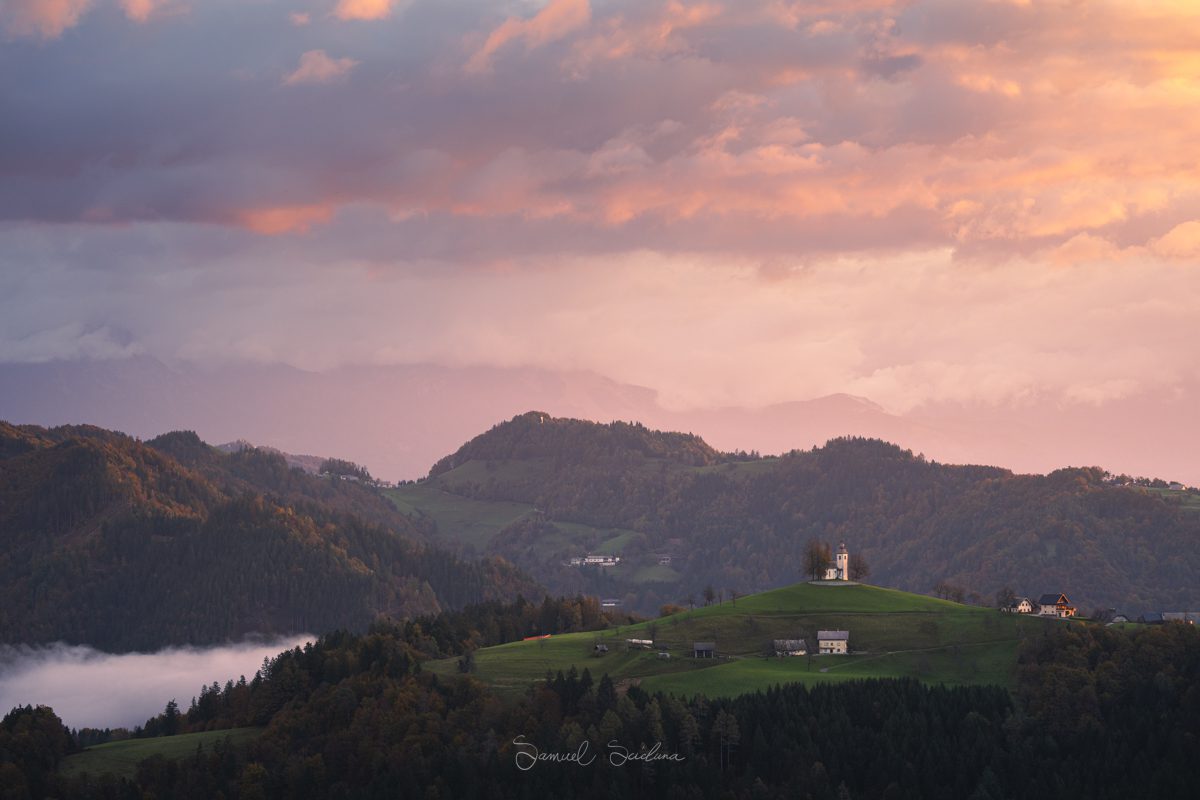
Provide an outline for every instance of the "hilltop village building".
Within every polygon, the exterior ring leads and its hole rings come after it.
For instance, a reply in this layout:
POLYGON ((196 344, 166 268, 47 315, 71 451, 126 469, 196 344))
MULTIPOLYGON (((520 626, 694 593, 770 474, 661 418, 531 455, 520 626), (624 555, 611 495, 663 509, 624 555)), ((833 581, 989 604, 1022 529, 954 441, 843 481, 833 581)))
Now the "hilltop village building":
POLYGON ((825 580, 849 581, 849 556, 845 541, 840 543, 838 551, 835 558, 835 566, 827 569, 825 575, 825 580))
POLYGON ((1001 612, 1019 614, 1034 614, 1045 617, 1066 618, 1075 617, 1077 610, 1064 593, 1050 593, 1041 595, 1036 602, 1026 597, 1014 599, 1010 604, 1001 608, 1001 612))

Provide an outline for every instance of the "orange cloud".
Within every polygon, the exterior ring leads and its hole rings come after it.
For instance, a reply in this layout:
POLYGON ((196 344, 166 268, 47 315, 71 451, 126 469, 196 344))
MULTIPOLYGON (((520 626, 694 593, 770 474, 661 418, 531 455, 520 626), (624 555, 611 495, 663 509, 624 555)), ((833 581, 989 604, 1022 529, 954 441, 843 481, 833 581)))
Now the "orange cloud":
POLYGON ((512 41, 523 41, 527 50, 532 50, 563 37, 586 26, 592 17, 588 0, 552 0, 532 18, 526 19, 509 18, 490 33, 482 47, 473 54, 465 66, 467 72, 485 72, 491 70, 491 60, 496 52, 512 41))
POLYGON ((304 53, 296 70, 285 76, 283 82, 287 85, 300 85, 304 84, 317 85, 334 83, 344 80, 359 62, 349 58, 332 59, 322 50, 312 50, 304 53))
POLYGON ((1176 226, 1167 233, 1153 242, 1151 248, 1155 253, 1168 258, 1193 258, 1200 257, 1200 221, 1189 221, 1176 226))
POLYGON ((303 233, 308 231, 312 225, 328 222, 333 217, 334 209, 331 205, 319 204, 319 205, 285 206, 242 210, 235 215, 235 221, 241 226, 261 235, 274 236, 289 233, 303 233))
POLYGON ((81 17, 91 5, 91 0, 6 0, 0 7, 0 25, 9 36, 18 37, 36 37, 45 40, 57 38, 63 31, 76 25, 81 17))
POLYGON ((343 20, 377 20, 387 18, 391 13, 394 0, 339 0, 333 14, 337 18, 343 20))

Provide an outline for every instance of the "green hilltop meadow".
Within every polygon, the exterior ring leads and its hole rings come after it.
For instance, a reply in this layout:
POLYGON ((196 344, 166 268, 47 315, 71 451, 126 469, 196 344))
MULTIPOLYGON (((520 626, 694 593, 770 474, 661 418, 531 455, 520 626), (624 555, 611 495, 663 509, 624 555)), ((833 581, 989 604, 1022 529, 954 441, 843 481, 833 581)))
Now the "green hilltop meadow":
MULTIPOLYGON (((802 583, 631 625, 593 632, 571 633, 483 648, 473 654, 473 676, 502 692, 521 692, 550 673, 589 670, 595 678, 606 673, 620 685, 684 695, 732 696, 794 681, 808 684, 874 677, 913 677, 930 684, 1014 686, 1019 640, 1059 622, 1016 615, 868 585, 802 583), (772 639, 806 638, 810 652, 817 649, 817 630, 848 630, 852 654, 776 657, 771 650, 772 639), (692 645, 696 641, 716 642, 718 654, 715 659, 693 658, 692 645), (628 645, 628 639, 653 639, 653 649, 628 645), (607 653, 596 655, 597 644, 607 646, 607 653)), ((460 659, 445 659, 426 664, 424 668, 446 676, 460 672, 460 659)))

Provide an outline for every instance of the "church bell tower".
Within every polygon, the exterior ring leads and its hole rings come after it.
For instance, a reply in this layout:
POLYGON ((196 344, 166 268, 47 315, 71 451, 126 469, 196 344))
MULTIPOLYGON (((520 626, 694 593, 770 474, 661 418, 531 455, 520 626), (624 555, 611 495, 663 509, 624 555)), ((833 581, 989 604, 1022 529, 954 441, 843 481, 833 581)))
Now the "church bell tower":
POLYGON ((840 543, 838 551, 836 555, 836 567, 839 580, 849 580, 849 576, 848 561, 849 557, 845 542, 840 543))

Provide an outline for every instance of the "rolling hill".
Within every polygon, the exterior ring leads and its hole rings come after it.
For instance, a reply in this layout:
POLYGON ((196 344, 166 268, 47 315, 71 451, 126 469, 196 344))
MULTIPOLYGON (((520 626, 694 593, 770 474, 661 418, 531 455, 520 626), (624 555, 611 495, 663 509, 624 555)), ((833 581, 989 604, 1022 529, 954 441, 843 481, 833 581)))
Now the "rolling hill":
MULTIPOLYGON (((474 652, 474 676, 503 693, 521 692, 550 673, 590 670, 595 676, 605 672, 616 682, 680 695, 733 696, 783 683, 827 683, 867 677, 910 677, 934 684, 1015 686, 1018 644, 1022 638, 1059 622, 1003 614, 991 610, 873 586, 802 583, 637 624, 595 632, 566 634, 484 648, 474 652), (778 658, 771 651, 771 640, 804 638, 815 651, 817 630, 849 630, 852 654, 778 658), (695 641, 716 642, 718 655, 715 659, 693 658, 692 646, 695 641), (653 649, 628 645, 628 639, 653 639, 653 649), (603 644, 609 652, 597 657, 595 647, 603 644)), ((460 670, 456 658, 428 663, 427 669, 447 676, 460 670)))
POLYGON ((1020 475, 998 467, 941 464, 879 440, 837 438, 818 448, 772 457, 718 452, 693 435, 660 433, 632 423, 595 424, 530 412, 494 427, 435 464, 427 480, 403 485, 388 494, 397 506, 433 531, 431 540, 468 554, 499 554, 538 577, 552 592, 585 591, 622 600, 630 608, 653 614, 665 601, 686 604, 706 587, 747 593, 789 584, 800 578, 801 551, 810 538, 834 544, 843 539, 870 564, 875 582, 924 593, 943 581, 962 588, 964 596, 989 604, 1005 586, 1026 595, 1063 590, 1084 610, 1114 607, 1126 612, 1199 606, 1194 577, 1200 570, 1200 516, 1195 493, 1118 485, 1100 468, 1068 468, 1045 475, 1020 475), (620 566, 601 569, 564 567, 563 560, 589 551, 620 554, 620 566))
POLYGON ((363 628, 381 615, 412 616, 486 600, 538 594, 538 585, 502 561, 490 558, 465 562, 419 541, 424 537, 416 524, 367 485, 318 478, 288 467, 279 454, 255 450, 224 454, 187 432, 168 434, 145 444, 119 433, 83 426, 49 429, 0 423, 0 640, 29 644, 65 641, 113 651, 157 649, 170 644, 210 644, 247 636, 363 628))

